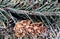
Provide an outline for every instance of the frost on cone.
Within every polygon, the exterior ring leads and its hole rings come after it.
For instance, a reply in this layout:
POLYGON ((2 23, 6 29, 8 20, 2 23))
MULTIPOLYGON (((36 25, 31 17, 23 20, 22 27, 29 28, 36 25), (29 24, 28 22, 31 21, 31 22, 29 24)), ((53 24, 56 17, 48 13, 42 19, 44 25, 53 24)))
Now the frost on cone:
POLYGON ((16 37, 24 36, 30 34, 35 36, 36 35, 38 34, 36 33, 40 33, 41 34, 45 32, 46 30, 46 29, 42 24, 41 22, 31 23, 31 21, 29 20, 23 20, 18 22, 15 24, 15 25, 14 29, 13 29, 15 33, 16 37))

